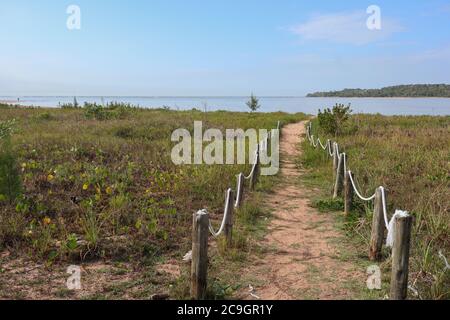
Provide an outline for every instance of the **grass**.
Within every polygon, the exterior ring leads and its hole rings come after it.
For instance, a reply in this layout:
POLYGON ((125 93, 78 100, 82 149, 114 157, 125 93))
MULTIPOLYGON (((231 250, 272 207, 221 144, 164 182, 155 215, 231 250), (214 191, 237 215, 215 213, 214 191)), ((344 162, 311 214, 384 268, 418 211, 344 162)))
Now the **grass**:
MULTIPOLYGON (((146 110, 136 108, 92 109, 78 108, 52 109, 8 107, 1 105, 0 122, 15 119, 16 129, 11 140, 22 185, 21 195, 14 201, 0 201, 0 252, 9 252, 11 258, 0 260, 0 267, 10 259, 26 258, 37 264, 43 263, 49 268, 60 268, 69 264, 88 263, 99 261, 132 263, 136 270, 152 267, 158 261, 178 259, 189 249, 192 213, 202 208, 207 208, 215 221, 221 219, 225 190, 230 187, 235 188, 235 177, 240 172, 249 173, 250 165, 197 165, 175 166, 171 160, 171 134, 175 129, 185 128, 192 132, 194 121, 203 121, 204 130, 215 127, 221 130, 237 128, 275 128, 278 120, 287 123, 305 119, 304 114, 269 113, 235 113, 223 111, 204 113, 196 110, 186 111, 174 111, 163 109, 146 110)), ((236 223, 243 225, 236 231, 235 242, 236 252, 246 247, 249 238, 259 232, 256 221, 263 215, 251 196, 236 223)), ((257 187, 257 192, 269 192, 273 184, 270 178, 263 178, 257 187)), ((170 281, 162 281, 156 288, 177 284, 170 281)), ((65 296, 66 292, 61 288, 55 297, 65 296)), ((0 290, 0 296, 9 297, 7 292, 0 290)), ((237 252, 234 260, 243 260, 237 252)), ((90 296, 103 296, 94 291, 90 296)))
MULTIPOLYGON (((348 166, 354 173, 360 189, 364 195, 372 195, 377 186, 384 185, 388 191, 388 209, 390 213, 397 209, 408 210, 414 217, 414 227, 412 240, 409 278, 410 284, 418 291, 421 299, 450 299, 450 272, 445 269, 444 261, 439 256, 439 250, 446 257, 450 257, 450 218, 449 214, 450 200, 449 196, 450 178, 449 172, 450 142, 450 117, 408 116, 353 115, 344 133, 337 138, 325 136, 318 126, 317 120, 313 122, 314 136, 320 136, 323 142, 328 138, 338 141, 341 148, 348 156, 348 166)), ((299 161, 310 170, 305 177, 305 183, 319 188, 322 193, 314 203, 321 210, 335 211, 343 209, 342 199, 330 200, 330 195, 333 185, 331 161, 321 149, 313 149, 306 140, 303 144, 304 153, 299 161)), ((355 210, 343 223, 345 230, 357 242, 360 252, 366 252, 370 233, 372 205, 357 200, 355 210)), ((383 272, 389 274, 389 263, 383 263, 383 272)))

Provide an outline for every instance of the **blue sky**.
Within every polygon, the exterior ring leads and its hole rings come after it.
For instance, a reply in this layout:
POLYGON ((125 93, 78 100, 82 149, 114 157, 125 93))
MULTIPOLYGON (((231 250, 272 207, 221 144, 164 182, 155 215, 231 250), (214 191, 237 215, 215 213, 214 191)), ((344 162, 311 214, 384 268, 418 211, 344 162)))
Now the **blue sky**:
POLYGON ((65 1, 43 0, 0 0, 0 95, 22 96, 27 95, 63 95, 216 96, 229 96, 248 95, 251 91, 260 96, 301 96, 313 91, 359 87, 368 88, 407 83, 450 83, 450 1, 435 0, 419 1, 372 1, 228 0, 176 0, 147 1, 81 0, 65 1), (368 30, 366 8, 371 5, 377 5, 381 8, 382 30, 368 30), (81 30, 67 30, 67 7, 72 4, 78 5, 81 10, 81 30))

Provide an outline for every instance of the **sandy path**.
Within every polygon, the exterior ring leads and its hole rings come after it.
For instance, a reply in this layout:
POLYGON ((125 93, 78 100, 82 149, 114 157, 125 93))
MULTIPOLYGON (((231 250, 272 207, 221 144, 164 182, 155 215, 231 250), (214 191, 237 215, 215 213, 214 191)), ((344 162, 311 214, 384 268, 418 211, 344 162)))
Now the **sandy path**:
MULTIPOLYGON (((296 166, 294 161, 300 155, 299 144, 305 132, 305 122, 284 126, 281 144, 281 178, 280 185, 266 198, 265 205, 272 209, 273 219, 269 226, 269 231, 262 246, 268 250, 263 259, 257 259, 244 273, 244 279, 248 280, 255 289, 254 293, 262 299, 350 299, 355 298, 355 288, 365 283, 363 270, 341 257, 342 244, 337 245, 342 236, 335 226, 335 217, 330 214, 322 214, 309 206, 308 192, 299 183, 302 172, 296 166)), ((244 293, 244 298, 252 299, 250 295, 244 293)))

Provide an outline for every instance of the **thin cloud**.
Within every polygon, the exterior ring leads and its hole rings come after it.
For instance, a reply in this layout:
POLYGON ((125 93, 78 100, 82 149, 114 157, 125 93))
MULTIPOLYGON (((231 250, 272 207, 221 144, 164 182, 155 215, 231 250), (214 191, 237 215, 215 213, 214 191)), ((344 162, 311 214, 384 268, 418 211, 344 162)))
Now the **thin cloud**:
POLYGON ((367 20, 370 16, 363 11, 355 11, 357 12, 322 14, 313 16, 307 21, 301 24, 290 27, 291 32, 299 36, 304 40, 326 41, 330 42, 357 45, 362 45, 382 41, 387 39, 393 34, 397 32, 403 31, 403 27, 395 21, 382 15, 381 19, 381 30, 369 30, 367 27, 367 20))

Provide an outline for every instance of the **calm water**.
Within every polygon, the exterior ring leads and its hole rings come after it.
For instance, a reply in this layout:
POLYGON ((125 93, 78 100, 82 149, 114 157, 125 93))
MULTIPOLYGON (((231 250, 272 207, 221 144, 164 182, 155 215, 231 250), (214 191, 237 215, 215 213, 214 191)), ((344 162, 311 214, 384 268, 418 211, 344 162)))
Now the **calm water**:
MULTIPOLYGON (((450 98, 316 98, 294 97, 261 97, 260 100, 261 107, 260 111, 265 112, 280 111, 291 112, 303 112, 316 115, 318 108, 331 107, 336 103, 351 104, 355 113, 380 113, 386 115, 450 115, 450 98)), ((218 110, 243 111, 248 110, 245 104, 249 97, 102 97, 80 97, 76 100, 81 104, 89 102, 105 103, 113 101, 124 102, 129 103, 143 107, 154 108, 167 106, 173 109, 178 109, 182 110, 195 108, 205 110, 205 105, 208 111, 218 110)), ((20 97, 20 104, 30 106, 57 107, 59 103, 68 103, 73 102, 73 97, 20 97)), ((17 102, 17 97, 0 97, 0 101, 17 102)))

